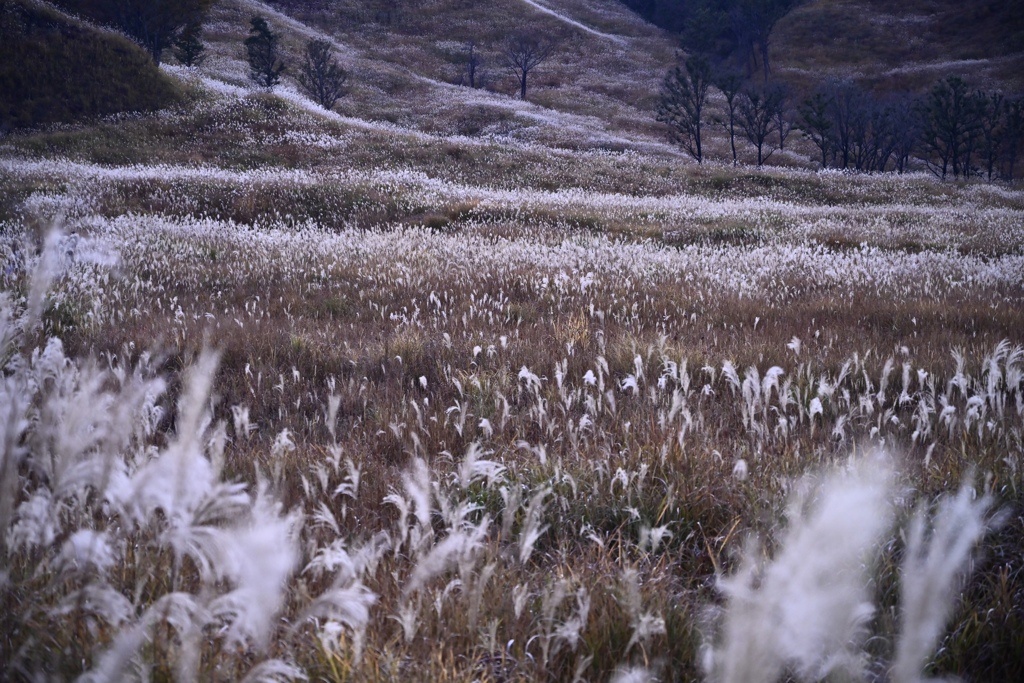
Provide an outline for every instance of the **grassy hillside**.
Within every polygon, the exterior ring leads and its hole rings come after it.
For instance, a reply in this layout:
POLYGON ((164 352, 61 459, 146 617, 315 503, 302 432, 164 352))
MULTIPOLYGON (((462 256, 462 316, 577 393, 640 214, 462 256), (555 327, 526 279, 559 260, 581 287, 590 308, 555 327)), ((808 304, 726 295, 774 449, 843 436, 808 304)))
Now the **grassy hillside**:
MULTIPOLYGON (((291 27, 287 16, 270 22, 287 34, 286 47, 295 63, 312 28, 334 39, 343 65, 351 70, 353 95, 339 103, 340 113, 446 134, 521 133, 520 137, 549 143, 581 126, 599 136, 601 131, 608 137, 656 132, 651 113, 660 79, 673 59, 673 41, 612 1, 567 6, 569 23, 520 0, 494 0, 484 3, 426 0, 414 4, 399 3, 403 9, 387 21, 376 14, 370 2, 313 3, 280 1, 271 5, 306 23, 310 28, 291 27), (507 36, 517 30, 538 32, 556 38, 559 45, 549 63, 538 68, 529 88, 527 104, 513 100, 517 87, 505 68, 500 54, 507 36), (470 40, 483 55, 483 90, 475 91, 454 85, 463 81, 464 61, 470 40), (558 113, 569 114, 573 119, 559 118, 558 113)), ((251 15, 261 10, 258 4, 231 0, 220 4, 213 15, 210 36, 215 40, 240 41, 242 36, 224 29, 243 26, 251 15)))
POLYGON ((973 3, 954 0, 910 0, 904 3, 885 0, 813 0, 800 6, 778 24, 773 40, 772 54, 781 76, 803 82, 828 76, 854 77, 883 91, 924 91, 939 79, 955 74, 964 77, 977 87, 1021 92, 1024 84, 1024 6, 1011 0, 979 0, 973 3))
POLYGON ((150 111, 164 107, 178 99, 178 92, 170 80, 160 73, 146 53, 124 37, 68 17, 48 5, 30 0, 7 0, 0 5, 0 130, 60 122, 68 122, 126 111, 150 111))

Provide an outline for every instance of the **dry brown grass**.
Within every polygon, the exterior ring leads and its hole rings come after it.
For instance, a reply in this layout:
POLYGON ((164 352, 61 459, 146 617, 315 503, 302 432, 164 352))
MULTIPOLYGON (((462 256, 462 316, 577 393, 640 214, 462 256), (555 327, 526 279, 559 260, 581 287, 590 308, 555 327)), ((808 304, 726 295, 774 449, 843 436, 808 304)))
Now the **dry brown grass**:
MULTIPOLYGON (((871 177, 689 165, 662 149, 646 153, 600 151, 605 142, 560 135, 550 147, 430 136, 320 119, 268 97, 210 98, 178 113, 8 139, 2 171, 3 292, 20 301, 42 234, 21 240, 57 214, 78 234, 39 331, 22 340, 25 353, 59 335, 70 358, 115 369, 135 366, 151 350, 147 373, 166 379, 165 415, 146 445, 165 449, 179 429, 182 373, 209 346, 221 352, 208 410, 227 425, 223 478, 257 488, 262 477, 281 506, 303 516, 299 558, 268 650, 227 645, 213 624, 203 632, 198 669, 203 680, 238 680, 263 656, 291 660, 316 681, 535 681, 610 680, 618 667, 647 667, 664 680, 698 679, 697 646, 711 630, 705 609, 722 601, 715 580, 738 566, 748 535, 760 533, 770 554, 785 531, 784 510, 795 480, 882 448, 898 462, 900 525, 917 501, 930 501, 972 475, 1006 513, 1006 523, 988 537, 929 675, 959 674, 975 680, 1018 681, 1024 656, 1024 576, 1021 572, 1021 376, 1011 351, 1024 345, 1024 285, 1020 277, 1022 194, 1010 188, 938 183, 924 177, 871 177), (357 576, 376 598, 365 628, 328 631, 307 612, 337 576, 300 570, 334 542, 375 557, 357 576), (43 170, 12 158, 98 160, 127 138, 131 160, 168 164, 160 169, 55 165, 43 170), (428 468, 431 508, 425 522, 399 512, 419 460, 428 468), (476 530, 480 533, 462 570, 454 561, 424 575, 428 552, 476 530), (462 469, 469 454, 505 468, 500 480, 470 479, 462 469), (95 244, 121 254, 115 267, 90 262, 95 244), (252 434, 235 429, 235 407, 247 408, 252 434), (743 394, 763 384, 775 366, 777 383, 757 398, 743 394)), ((54 678, 70 678, 94 665, 116 631, 103 621, 51 610, 72 588, 50 570, 56 546, 4 554, 0 662, 28 662, 54 678)), ((144 609, 172 586, 195 593, 222 590, 159 550, 160 519, 136 533, 109 580, 116 591, 144 609)), ((877 562, 869 659, 879 673, 892 658, 903 544, 894 527, 877 562)), ((163 625, 150 633, 140 657, 155 680, 170 679, 182 644, 163 625)), ((484 105, 459 111, 464 131, 516 123, 518 114, 484 105)), ((46 484, 25 472, 17 503, 46 484)), ((602 98, 633 97, 613 83, 602 98)), ((397 109, 408 83, 393 82, 397 109)), ((115 523, 96 507, 95 527, 115 523)))

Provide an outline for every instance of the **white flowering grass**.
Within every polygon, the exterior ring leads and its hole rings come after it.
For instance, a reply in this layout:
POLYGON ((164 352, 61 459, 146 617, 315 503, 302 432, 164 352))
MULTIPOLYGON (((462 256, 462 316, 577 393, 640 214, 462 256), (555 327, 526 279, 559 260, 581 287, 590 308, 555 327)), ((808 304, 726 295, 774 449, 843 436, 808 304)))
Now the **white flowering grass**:
POLYGON ((868 586, 879 545, 892 522, 889 464, 881 460, 861 463, 850 471, 834 473, 816 489, 797 496, 790 503, 786 525, 773 558, 766 563, 756 541, 748 543, 744 561, 733 576, 720 578, 719 586, 726 597, 720 641, 709 647, 705 655, 710 679, 729 683, 779 680, 787 670, 802 680, 822 680, 838 669, 856 678, 862 675, 861 647, 868 634, 867 624, 874 611, 868 586))
MULTIPOLYGON (((89 667, 97 677, 129 671, 153 646, 175 652, 173 667, 183 676, 204 667, 203 629, 218 628, 217 647, 265 653, 311 637, 323 664, 341 671, 379 661, 381 641, 395 636, 410 651, 448 626, 493 643, 514 641, 512 656, 548 672, 594 673, 658 655, 697 609, 661 583, 672 563, 709 573, 719 567, 694 562, 692 550, 732 543, 741 520, 759 515, 741 492, 782 499, 784 482, 813 460, 846 450, 846 440, 908 448, 924 460, 917 477, 948 476, 951 440, 963 440, 1002 479, 1016 471, 1024 354, 1008 339, 971 355, 957 350, 938 361, 905 348, 852 350, 836 341, 823 345, 818 331, 780 330, 771 357, 692 358, 668 342, 667 334, 712 333, 713 309, 667 315, 648 288, 670 291, 696 278, 708 300, 712 292, 757 306, 748 334, 768 334, 762 319, 804 295, 767 287, 787 268, 800 268, 801 287, 829 291, 854 278, 861 297, 973 296, 991 302, 1016 286, 1015 256, 982 259, 951 254, 920 258, 873 248, 838 254, 839 265, 815 259, 826 252, 755 248, 764 261, 724 265, 750 248, 704 246, 681 250, 584 236, 520 235, 476 245, 469 237, 411 229, 384 231, 259 230, 224 223, 127 218, 90 222, 88 243, 122 253, 122 264, 147 264, 145 280, 130 266, 115 279, 101 262, 75 257, 78 242, 50 240, 65 256, 29 258, 24 273, 47 272, 59 295, 38 303, 31 286, 5 310, 7 349, 8 463, 30 457, 37 479, 7 479, 6 546, 21 561, 44 548, 48 569, 85 582, 49 597, 48 619, 74 620, 86 609, 112 628, 89 667), (107 352, 106 368, 68 358, 55 338, 29 353, 21 341, 48 329, 51 301, 94 301, 83 337, 112 324, 161 321, 181 344, 200 343, 199 331, 225 329, 253 341, 287 321, 289 354, 318 338, 296 305, 258 291, 240 301, 227 293, 253 282, 297 282, 306 293, 344 281, 356 277, 351 323, 330 326, 358 373, 342 378, 286 354, 281 367, 253 354, 236 367, 225 411, 234 429, 209 417, 217 356, 200 352, 185 375, 176 410, 161 398, 166 384, 107 352), (142 534, 167 553, 145 571, 169 574, 166 592, 141 599, 110 576, 124 560, 125 534, 142 534), (540 339, 511 309, 513 290, 564 322, 540 339), (79 524, 80 490, 101 490, 110 522, 79 524), (368 322, 396 333, 378 352, 347 330, 368 322), (611 663, 591 645, 611 618, 623 624, 611 663), (608 338, 622 329, 659 331, 647 345, 608 338), (386 438, 397 444, 400 465, 383 465, 376 449, 386 438), (576 567, 568 583, 535 579, 563 563, 576 567), (379 302, 381 292, 420 291, 400 307, 379 302), (438 362, 422 356, 421 346, 434 338, 438 362), (277 506, 271 491, 292 496, 292 510, 277 506), (203 262, 217 250, 216 286, 203 262), (228 470, 253 478, 248 486, 231 479, 228 470), (455 252, 463 265, 439 271, 455 252)), ((855 468, 794 502, 770 563, 753 552, 723 585, 727 598, 720 634, 707 661, 715 679, 820 678, 835 670, 860 671, 873 605, 866 591, 895 494, 888 475, 855 468)), ((942 599, 955 590, 972 540, 946 556, 914 549, 905 580, 935 587, 907 592, 905 632, 923 633, 919 642, 893 639, 907 680, 928 663, 949 614, 942 599)), ((977 541, 979 516, 952 525, 977 541)))
MULTIPOLYGON (((3 447, 0 483, 5 493, 1 532, 5 565, 20 576, 53 577, 45 593, 19 605, 7 618, 24 629, 41 617, 73 629, 78 622, 113 630, 113 637, 78 646, 100 648, 92 664, 85 667, 83 681, 133 678, 146 649, 174 653, 173 669, 182 680, 199 676, 203 629, 216 626, 223 647, 238 645, 265 652, 297 561, 299 515, 285 515, 264 489, 250 495, 242 484, 221 481, 225 434, 223 424, 211 425, 207 404, 217 362, 215 354, 203 353, 189 371, 179 402, 175 434, 162 450, 148 444, 160 412, 155 406, 164 390, 163 380, 146 378, 145 364, 131 370, 103 371, 93 363, 81 366, 65 356, 59 339, 50 338, 44 350, 27 353, 23 346, 37 330, 43 287, 57 275, 51 265, 60 238, 52 236, 45 247, 24 308, 4 295, 5 309, 0 336, 4 341, 3 447), (132 589, 122 583, 126 566, 141 582, 132 589)), ((68 675, 34 653, 31 639, 5 665, 24 676, 68 675)), ((267 663, 258 671, 283 673, 294 670, 283 662, 275 669, 267 663)))
MULTIPOLYGON (((699 629, 706 604, 722 603, 703 661, 716 681, 872 676, 887 666, 904 681, 959 671, 980 679, 1017 680, 1024 657, 1012 635, 1024 629, 1015 559, 1024 540, 1012 514, 1000 535, 986 534, 989 509, 1018 509, 1024 386, 1023 193, 1012 187, 953 186, 925 178, 690 166, 629 122, 639 115, 609 101, 632 91, 582 98, 561 110, 436 82, 444 66, 427 54, 412 73, 371 64, 373 50, 418 55, 412 39, 372 46, 346 27, 335 36, 359 84, 341 114, 322 116, 295 92, 253 94, 235 49, 244 30, 232 17, 264 6, 227 0, 209 26, 214 53, 192 109, 107 122, 69 136, 46 131, 4 140, 0 158, 4 218, 0 231, 0 431, 0 592, 4 598, 1 677, 214 680, 655 680, 700 678, 699 629), (113 164, 102 154, 113 135, 140 142, 134 163, 113 164), (972 467, 988 495, 947 498, 972 467), (480 116, 480 134, 460 134, 455 115, 480 116), (37 227, 59 216, 66 235, 49 239, 37 227), (625 117, 611 128, 590 109, 608 106, 625 117), (870 464, 865 452, 900 453, 895 465, 870 464), (427 93, 445 100, 443 114, 424 115, 427 93), (172 142, 165 130, 182 128, 195 134, 172 142)), ((624 19, 620 7, 566 0, 542 5, 602 33, 642 41, 649 30, 624 19)))

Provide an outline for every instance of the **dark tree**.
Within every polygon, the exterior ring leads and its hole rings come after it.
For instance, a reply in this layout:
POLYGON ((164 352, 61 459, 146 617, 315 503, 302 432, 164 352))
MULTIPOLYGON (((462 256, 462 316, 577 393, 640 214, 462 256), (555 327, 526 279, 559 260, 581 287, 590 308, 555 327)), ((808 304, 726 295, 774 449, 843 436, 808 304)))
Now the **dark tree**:
POLYGON ((250 35, 244 42, 247 52, 251 79, 262 87, 270 89, 280 81, 280 74, 284 71, 285 67, 278 57, 278 35, 271 30, 265 18, 261 16, 254 16, 251 21, 250 35))
POLYGON ((875 102, 863 91, 850 113, 849 122, 849 158, 854 169, 858 171, 870 170, 875 152, 874 148, 875 138, 872 126, 875 121, 875 102))
POLYGON ((505 46, 504 55, 505 64, 509 70, 518 80, 520 87, 520 98, 526 100, 528 75, 536 68, 547 61, 554 51, 554 43, 549 40, 529 34, 517 34, 509 39, 505 46))
POLYGON ((478 84, 478 72, 481 66, 482 62, 480 54, 476 49, 475 42, 471 41, 468 46, 468 52, 466 62, 466 72, 469 88, 476 88, 478 84))
POLYGON ((728 133, 732 155, 733 165, 737 165, 737 154, 735 142, 738 109, 739 101, 738 97, 744 85, 744 80, 737 71, 729 69, 721 69, 714 76, 714 84, 722 93, 726 101, 725 118, 719 121, 728 133))
POLYGON ((623 0, 624 4, 632 10, 653 24, 674 33, 678 33, 683 30, 693 4, 692 0, 623 0))
POLYGON ((831 97, 822 89, 820 89, 799 106, 797 111, 798 115, 796 126, 819 150, 821 154, 821 167, 825 169, 828 165, 828 159, 833 147, 833 138, 832 119, 829 114, 832 102, 831 97))
POLYGON ((373 14, 374 21, 385 26, 391 26, 400 22, 402 17, 402 9, 400 0, 372 0, 368 3, 373 14))
POLYGON ((915 100, 912 96, 906 95, 894 100, 889 111, 892 118, 893 142, 893 157, 895 169, 898 173, 904 173, 907 169, 910 157, 918 145, 921 127, 915 100))
POLYGON ((712 54, 718 59, 728 61, 745 70, 748 78, 760 71, 766 84, 770 76, 770 48, 772 35, 776 24, 803 0, 688 0, 680 3, 679 11, 683 17, 682 42, 687 49, 712 54))
POLYGON ((181 30, 192 23, 199 23, 215 0, 57 0, 56 4, 100 23, 114 26, 122 30, 147 50, 157 64, 161 62, 163 52, 172 46, 181 30))
POLYGON ((870 93, 847 83, 837 91, 840 105, 833 108, 837 116, 834 122, 834 129, 846 152, 844 156, 848 165, 858 171, 866 172, 885 171, 894 157, 900 171, 905 168, 907 156, 916 135, 916 129, 905 99, 893 98, 879 100, 870 93))
POLYGON ((763 73, 766 82, 771 72, 769 57, 771 40, 776 24, 804 0, 622 0, 626 5, 649 21, 662 28, 680 35, 682 46, 687 52, 705 54, 715 62, 728 61, 734 66, 745 70, 748 78, 759 72, 763 73))
POLYGON ((979 130, 980 134, 980 151, 988 181, 992 180, 1005 140, 1007 119, 1006 114, 1007 102, 1004 96, 998 92, 987 94, 978 92, 975 96, 980 118, 979 130))
POLYGON ((197 22, 193 22, 184 27, 178 36, 174 44, 174 56, 181 64, 187 67, 193 67, 200 66, 206 58, 205 47, 201 40, 202 26, 197 22))
POLYGON ((768 82, 771 72, 769 54, 771 35, 777 23, 798 4, 798 0, 745 0, 739 3, 749 27, 748 31, 753 35, 753 42, 757 49, 763 74, 764 82, 768 82))
POLYGON ((936 84, 922 106, 922 140, 926 154, 925 161, 936 175, 944 179, 950 171, 955 178, 970 175, 971 157, 979 135, 981 118, 978 108, 978 101, 969 91, 967 83, 954 75, 936 84))
MULTIPOLYGON (((148 53, 125 36, 109 31, 98 30, 70 19, 45 3, 0 1, 0 135, 16 128, 74 121, 126 111, 153 111, 167 106, 179 99, 180 93, 171 80, 156 66, 148 53)), ((0 196, 8 191, 8 180, 0 181, 0 196)))
POLYGON ((1021 143, 1024 139, 1024 99, 1017 98, 1008 102, 1006 109, 1006 135, 1004 153, 1004 168, 1003 175, 1005 179, 1012 182, 1014 178, 1015 167, 1021 143))
POLYGON ((711 84, 711 69, 706 59, 696 56, 690 56, 682 65, 678 65, 666 76, 657 108, 657 120, 668 124, 671 140, 684 148, 700 164, 703 158, 702 139, 703 115, 708 90, 711 84))
POLYGON ((833 81, 826 84, 825 90, 830 100, 830 115, 832 119, 833 145, 833 152, 836 157, 836 165, 840 168, 847 168, 851 165, 855 131, 862 116, 866 94, 852 80, 833 81))
POLYGON ((735 31, 728 30, 731 26, 729 13, 716 2, 697 2, 687 6, 690 11, 680 10, 681 20, 680 37, 681 45, 687 52, 712 56, 717 61, 730 61, 738 50, 737 43, 741 41, 737 36, 735 31))
POLYGON ((737 48, 745 55, 752 77, 755 69, 760 66, 766 84, 771 74, 771 67, 768 57, 768 51, 771 44, 771 34, 778 22, 796 3, 791 0, 741 0, 735 3, 729 14, 731 20, 737 48))
POLYGON ((785 142, 793 128, 793 118, 790 109, 790 89, 784 84, 781 83, 774 86, 777 91, 778 102, 775 114, 775 124, 779 138, 779 151, 784 150, 785 142))
POLYGON ((868 170, 882 172, 886 171, 890 160, 893 156, 898 142, 897 120, 895 106, 891 101, 876 103, 873 109, 871 125, 872 143, 872 155, 869 161, 870 165, 868 170))
POLYGON ((325 40, 312 40, 307 43, 304 59, 298 78, 300 84, 313 99, 325 109, 330 110, 345 91, 344 86, 348 76, 347 72, 340 66, 331 54, 331 44, 325 40))
POLYGON ((769 136, 776 131, 776 121, 777 111, 781 104, 781 94, 777 88, 769 87, 765 88, 751 88, 741 95, 739 108, 740 112, 739 123, 741 129, 747 138, 757 151, 757 165, 762 166, 776 149, 769 142, 769 136))
POLYGON ((919 131, 918 119, 913 101, 909 96, 895 97, 879 100, 850 81, 833 81, 823 85, 799 107, 797 127, 817 146, 821 154, 822 167, 829 165, 829 159, 839 168, 852 168, 863 172, 884 171, 892 167, 901 173, 906 170, 909 158, 917 143, 919 131))

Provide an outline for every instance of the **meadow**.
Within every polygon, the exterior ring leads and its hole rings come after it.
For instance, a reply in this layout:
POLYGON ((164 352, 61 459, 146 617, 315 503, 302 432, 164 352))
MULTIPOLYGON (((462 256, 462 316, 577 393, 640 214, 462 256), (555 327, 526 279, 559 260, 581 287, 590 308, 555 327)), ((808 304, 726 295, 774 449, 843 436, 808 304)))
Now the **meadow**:
POLYGON ((15 135, 0 141, 0 444, 0 662, 10 680, 640 681, 919 680, 957 676, 966 680, 1015 681, 1024 676, 1024 438, 1024 191, 1006 185, 938 181, 924 174, 857 175, 792 168, 696 167, 658 139, 597 125, 585 112, 555 111, 469 92, 480 128, 446 110, 427 127, 366 117, 357 110, 321 115, 289 85, 275 95, 253 93, 223 75, 239 66, 222 53, 204 75, 166 67, 191 90, 179 109, 15 135))

